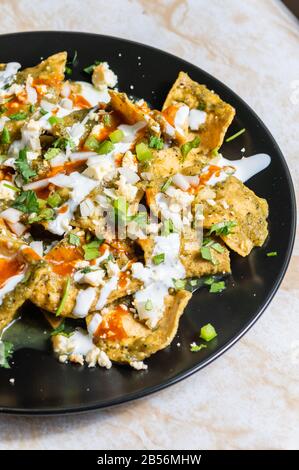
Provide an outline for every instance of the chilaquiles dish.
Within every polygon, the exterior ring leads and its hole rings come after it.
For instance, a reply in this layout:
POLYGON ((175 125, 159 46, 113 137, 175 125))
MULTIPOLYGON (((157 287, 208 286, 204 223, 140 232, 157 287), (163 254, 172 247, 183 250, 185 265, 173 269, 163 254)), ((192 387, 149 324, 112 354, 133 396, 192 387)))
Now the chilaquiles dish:
POLYGON ((235 115, 235 110, 215 93, 195 82, 182 71, 167 95, 162 111, 153 109, 142 99, 134 100, 117 89, 117 77, 106 62, 97 62, 85 68, 92 82, 72 81, 65 75, 69 70, 66 52, 60 52, 27 69, 14 62, 0 65, 0 331, 5 331, 20 314, 20 309, 25 302, 30 302, 39 308, 53 329, 52 340, 54 351, 60 361, 110 368, 113 362, 129 364, 136 369, 145 369, 144 359, 169 345, 176 334, 180 318, 192 295, 191 291, 204 279, 214 294, 226 287, 216 280, 230 272, 230 250, 246 257, 255 246, 262 246, 268 234, 267 224, 268 204, 243 184, 246 179, 267 165, 266 156, 255 156, 234 162, 226 159, 219 152, 227 130, 235 115), (64 327, 70 320, 71 330, 64 327))

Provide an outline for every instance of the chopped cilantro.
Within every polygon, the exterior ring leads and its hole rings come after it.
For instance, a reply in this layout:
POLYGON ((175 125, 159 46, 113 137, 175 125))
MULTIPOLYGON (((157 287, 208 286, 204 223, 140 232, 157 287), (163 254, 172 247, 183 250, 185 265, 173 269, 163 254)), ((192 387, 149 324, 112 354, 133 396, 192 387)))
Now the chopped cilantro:
POLYGON ((53 143, 53 147, 56 148, 58 148, 62 150, 67 150, 65 149, 69 146, 71 150, 75 148, 75 144, 71 139, 63 138, 65 137, 60 137, 53 143))
POLYGON ((51 333, 50 332, 50 336, 62 335, 63 336, 69 337, 75 332, 73 331, 68 331, 70 332, 65 331, 65 325, 64 320, 57 328, 53 329, 51 333))
POLYGON ((30 166, 27 159, 27 148, 24 148, 19 151, 19 154, 17 160, 16 158, 15 165, 18 171, 21 175, 25 183, 27 183, 32 177, 36 176, 36 173, 30 166))
POLYGON ((105 240, 101 239, 96 239, 82 246, 82 247, 84 251, 84 259, 90 261, 88 260, 92 260, 98 257, 99 255, 99 248, 103 242, 105 240))
POLYGON ((210 231, 209 229, 208 235, 210 235, 213 233, 215 233, 217 235, 227 235, 232 232, 232 228, 236 227, 237 226, 237 222, 235 221, 221 221, 223 222, 216 223, 212 225, 210 231))
POLYGON ((44 208, 38 213, 40 214, 33 214, 29 216, 28 221, 29 224, 38 223, 36 222, 51 220, 53 219, 55 214, 53 209, 51 208, 44 208))
POLYGON ((29 191, 23 191, 19 194, 18 195, 13 204, 13 207, 25 213, 37 213, 39 210, 39 205, 37 197, 35 192, 31 190, 27 190, 29 191))

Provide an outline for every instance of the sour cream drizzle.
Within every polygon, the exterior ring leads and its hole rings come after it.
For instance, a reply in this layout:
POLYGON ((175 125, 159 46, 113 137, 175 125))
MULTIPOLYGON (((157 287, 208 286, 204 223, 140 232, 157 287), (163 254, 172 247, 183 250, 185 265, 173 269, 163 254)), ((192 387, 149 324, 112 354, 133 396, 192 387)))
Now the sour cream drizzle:
POLYGON ((146 263, 146 266, 139 262, 132 265, 132 275, 143 282, 143 289, 141 289, 134 294, 134 303, 140 319, 145 320, 149 327, 154 328, 163 315, 165 307, 164 302, 166 296, 169 288, 173 287, 173 279, 183 279, 186 275, 185 269, 179 258, 180 246, 180 235, 177 233, 173 233, 167 236, 156 236, 154 239, 154 247, 152 256, 164 253, 164 262, 156 266, 151 260, 146 263), (150 309, 148 303, 150 304, 150 309))
POLYGON ((257 154, 250 157, 245 157, 239 160, 229 160, 221 156, 219 160, 214 164, 222 169, 218 176, 214 175, 208 180, 207 184, 212 185, 223 181, 231 174, 243 182, 247 181, 255 175, 262 171, 270 165, 271 161, 271 157, 267 154, 262 154, 257 154), (237 170, 233 173, 227 172, 223 170, 224 167, 231 167, 237 170))

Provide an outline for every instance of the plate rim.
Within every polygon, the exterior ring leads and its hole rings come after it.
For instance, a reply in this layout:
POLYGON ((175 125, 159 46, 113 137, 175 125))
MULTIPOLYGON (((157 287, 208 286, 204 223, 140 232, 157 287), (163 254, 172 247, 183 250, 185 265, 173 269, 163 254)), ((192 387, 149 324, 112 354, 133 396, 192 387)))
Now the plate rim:
POLYGON ((0 407, 0 414, 14 415, 19 416, 40 416, 69 415, 85 413, 100 410, 107 409, 134 401, 146 397, 177 383, 189 377, 210 364, 236 344, 250 329, 257 321, 265 311, 275 296, 284 278, 288 268, 292 254, 295 241, 297 221, 297 206, 294 186, 290 171, 284 155, 272 133, 257 114, 246 101, 227 85, 211 74, 200 67, 176 55, 162 49, 137 41, 115 36, 82 31, 46 30, 36 30, 32 31, 20 31, 13 33, 0 34, 0 42, 3 37, 15 37, 24 35, 28 36, 48 34, 75 35, 81 35, 109 39, 139 46, 150 50, 156 53, 161 53, 174 59, 178 60, 183 64, 197 68, 202 74, 207 76, 231 95, 244 106, 248 108, 255 120, 261 127, 263 131, 267 134, 276 152, 279 156, 284 169, 288 186, 290 196, 292 216, 290 226, 290 235, 284 261, 277 278, 272 288, 269 292, 264 302, 253 319, 247 322, 240 331, 229 340, 218 350, 209 357, 192 367, 187 369, 173 377, 157 384, 129 394, 124 398, 120 397, 107 401, 102 404, 95 402, 86 405, 38 408, 28 408, 0 407))

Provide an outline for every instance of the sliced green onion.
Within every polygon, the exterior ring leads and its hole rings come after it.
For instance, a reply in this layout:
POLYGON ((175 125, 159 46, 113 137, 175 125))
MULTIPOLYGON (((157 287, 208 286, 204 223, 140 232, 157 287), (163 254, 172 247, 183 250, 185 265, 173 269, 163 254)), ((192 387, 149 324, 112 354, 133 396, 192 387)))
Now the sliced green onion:
POLYGON ((54 193, 48 196, 47 201, 47 202, 50 207, 55 208, 61 205, 62 201, 62 199, 59 193, 58 192, 54 192, 54 193))
POLYGON ((2 185, 16 192, 20 192, 21 190, 18 188, 7 183, 5 183, 2 185))
POLYGON ((153 306, 152 301, 149 299, 148 299, 145 304, 145 310, 149 311, 152 310, 153 306))
POLYGON ((200 338, 201 338, 208 342, 215 338, 217 335, 217 333, 213 325, 209 323, 208 323, 201 328, 200 333, 200 338))
POLYGON ((235 139, 244 133, 247 130, 244 128, 242 129, 236 133, 225 140, 226 143, 227 141, 227 143, 235 139))
POLYGON ((162 253, 155 255, 152 259, 154 264, 157 265, 158 265, 165 261, 165 254, 163 253, 162 253))
POLYGON ((111 125, 111 119, 109 114, 105 114, 103 117, 103 121, 104 125, 108 127, 109 126, 111 125))
POLYGON ((218 282, 213 282, 210 286, 209 292, 212 293, 219 293, 226 289, 225 283, 224 281, 220 281, 218 282))
POLYGON ((2 132, 1 139, 1 143, 4 144, 9 144, 11 140, 10 133, 7 127, 5 126, 4 125, 2 132))
POLYGON ((273 251, 275 252, 269 252, 267 253, 267 257, 276 257, 278 255, 277 251, 273 251))
POLYGON ((199 345, 195 344, 191 344, 190 347, 190 351, 193 352, 198 352, 203 349, 208 347, 206 346, 208 345, 202 344, 199 345))
POLYGON ((95 136, 89 136, 86 140, 84 144, 84 146, 90 150, 90 151, 94 151, 97 152, 100 146, 100 142, 97 140, 95 136))
POLYGON ((58 307, 56 312, 56 316, 60 316, 60 315, 63 311, 67 298, 69 293, 71 282, 70 277, 67 277, 61 301, 58 307))
POLYGON ((186 284, 186 280, 182 279, 173 279, 174 287, 176 290, 180 290, 185 289, 186 284))
POLYGON ((69 236, 69 243, 74 246, 80 246, 80 237, 73 233, 70 233, 69 236))
POLYGON ((135 148, 136 150, 137 159, 141 162, 143 162, 151 160, 153 157, 152 151, 149 148, 145 143, 141 142, 142 143, 137 144, 135 148))
POLYGON ((161 187, 161 192, 165 192, 168 189, 172 182, 172 177, 169 177, 161 187))
POLYGON ((110 133, 109 137, 112 143, 115 143, 113 144, 120 142, 124 137, 125 136, 123 131, 119 129, 116 129, 116 130, 111 133, 110 133))
POLYGON ((200 143, 200 139, 197 135, 192 141, 189 141, 182 145, 180 149, 184 161, 188 154, 192 149, 193 149, 198 147, 200 143))
POLYGON ((28 114, 24 112, 17 112, 19 113, 15 113, 8 116, 10 120, 19 121, 19 120, 23 120, 27 118, 28 114))
POLYGON ((45 160, 50 160, 55 157, 60 153, 60 149, 58 148, 49 148, 45 154, 44 157, 45 160))
POLYGON ((48 119, 48 121, 52 126, 56 124, 57 124, 62 121, 62 118, 60 118, 56 116, 50 116, 48 119))
POLYGON ((114 144, 109 140, 105 140, 99 145, 98 150, 95 151, 100 155, 107 154, 113 151, 114 147, 114 144))
POLYGON ((150 136, 149 145, 150 148, 153 148, 159 150, 163 149, 164 145, 164 143, 163 139, 156 136, 150 136))
POLYGON ((200 251, 202 258, 213 263, 214 265, 218 263, 217 262, 213 256, 213 255, 209 246, 202 246, 200 250, 200 251))

